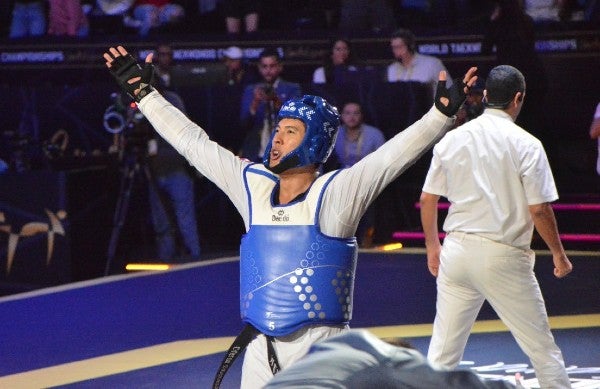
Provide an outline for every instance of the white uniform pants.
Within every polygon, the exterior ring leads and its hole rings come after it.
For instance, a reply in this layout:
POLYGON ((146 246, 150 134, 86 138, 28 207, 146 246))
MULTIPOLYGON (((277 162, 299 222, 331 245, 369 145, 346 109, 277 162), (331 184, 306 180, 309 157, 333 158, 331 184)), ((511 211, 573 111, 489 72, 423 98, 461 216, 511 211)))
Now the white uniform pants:
POLYGON ((484 301, 488 301, 500 318, 509 329, 523 351, 530 359, 541 388, 570 388, 569 378, 565 370, 562 354, 555 342, 550 330, 544 301, 537 280, 533 271, 535 256, 533 251, 520 249, 492 241, 472 234, 450 233, 444 240, 440 261, 440 267, 437 279, 437 293, 436 314, 431 342, 429 347, 428 358, 432 363, 454 369, 461 360, 472 327, 484 301))
MULTIPOLYGON (((311 345, 318 341, 340 333, 348 329, 347 326, 332 327, 330 326, 307 326, 287 336, 281 337, 276 337, 273 343, 280 367, 282 370, 289 366, 307 353, 311 345)), ((241 389, 258 389, 263 387, 273 376, 267 361, 267 341, 264 335, 260 334, 249 344, 245 352, 242 368, 241 383, 241 389)))

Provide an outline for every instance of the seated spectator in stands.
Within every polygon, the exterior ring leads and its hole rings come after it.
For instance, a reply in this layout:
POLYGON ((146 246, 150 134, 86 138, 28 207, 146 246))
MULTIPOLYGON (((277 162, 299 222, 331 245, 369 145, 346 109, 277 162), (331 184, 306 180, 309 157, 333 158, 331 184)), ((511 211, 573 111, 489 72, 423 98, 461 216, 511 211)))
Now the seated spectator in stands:
POLYGON ((227 70, 226 73, 226 83, 230 86, 244 86, 257 82, 259 79, 257 72, 249 67, 247 63, 243 62, 243 53, 242 49, 236 46, 231 46, 222 51, 222 57, 223 63, 227 70))
POLYGON ((471 370, 442 370, 431 365, 424 356, 407 342, 397 338, 382 340, 366 330, 349 330, 313 344, 306 355, 290 366, 277 373, 264 387, 265 389, 288 388, 342 388, 365 389, 377 388, 464 389, 501 389, 516 388, 511 383, 501 380, 484 380, 471 370))
POLYGON ((123 17, 123 21, 125 25, 132 22, 137 24, 137 28, 141 23, 134 20, 131 15, 131 11, 134 4, 136 0, 96 0, 97 7, 94 12, 97 16, 119 16, 123 17), (130 21, 125 21, 126 17, 130 19, 130 21))
MULTIPOLYGON (((185 9, 173 0, 136 0, 133 9, 133 18, 140 24, 139 25, 138 34, 143 37, 147 36, 152 28, 178 23, 185 17, 185 9)), ((134 27, 138 25, 139 24, 133 24, 130 25, 134 27)))
POLYGON ((448 87, 452 85, 452 79, 449 73, 443 64, 442 61, 435 57, 418 53, 417 48, 415 35, 409 30, 405 29, 399 29, 392 34, 390 42, 395 61, 387 67, 386 81, 391 82, 415 81, 427 84, 432 88, 432 98, 437 84, 438 76, 440 71, 446 71, 448 77, 447 82, 448 87))
MULTIPOLYGON (((341 123, 334 150, 336 156, 341 168, 346 168, 353 165, 385 143, 385 139, 384 135, 378 128, 364 123, 362 108, 360 104, 356 102, 348 102, 343 107, 341 113, 341 123)), ((360 247, 371 247, 375 228, 375 215, 373 205, 367 209, 360 222, 356 234, 360 247)))
POLYGON ((253 33, 258 30, 259 22, 259 11, 261 4, 261 0, 222 0, 223 11, 225 15, 226 30, 228 34, 240 34, 243 28, 246 33, 253 33))
POLYGON ((600 102, 596 108, 594 116, 592 122, 590 126, 589 133, 591 139, 598 139, 598 155, 596 169, 598 174, 600 175, 600 102))
POLYGON ((240 120, 247 133, 240 155, 252 161, 262 161, 263 153, 268 142, 276 120, 277 113, 284 102, 292 98, 301 97, 301 88, 299 84, 283 80, 281 76, 283 69, 283 64, 279 53, 274 49, 267 48, 261 52, 259 57, 258 70, 262 81, 245 87, 242 97, 240 120))
MULTIPOLYGON (((136 0, 96 0, 97 8, 93 11, 92 15, 96 16, 113 18, 121 17, 124 26, 136 29, 140 28, 141 22, 133 18, 131 10, 136 0)), ((112 32, 112 26, 108 28, 112 32)))
POLYGON ((89 21, 83 10, 82 5, 80 0, 49 0, 48 27, 48 35, 80 37, 85 37, 89 35, 89 21))
POLYGON ((44 1, 40 0, 18 0, 13 4, 10 25, 9 38, 13 39, 17 38, 34 37, 46 35, 47 24, 46 11, 44 1))
POLYGON ((347 39, 343 38, 333 40, 330 53, 329 51, 324 60, 324 65, 317 68, 313 73, 312 83, 317 84, 334 83, 336 72, 341 71, 359 71, 361 67, 360 62, 357 58, 352 48, 351 42, 347 39))
POLYGON ((343 107, 341 113, 341 125, 334 150, 337 155, 338 160, 342 168, 350 167, 375 150, 385 142, 384 134, 377 128, 365 123, 361 105, 357 102, 347 102, 343 107))
POLYGON ((523 3, 524 9, 527 14, 532 17, 533 21, 536 23, 555 22, 561 20, 565 21, 569 19, 574 3, 570 0, 524 0, 523 3))
POLYGON ((104 15, 123 15, 127 13, 135 3, 135 0, 96 0, 96 3, 101 14, 104 15))
POLYGON ((355 31, 371 31, 377 33, 383 32, 388 33, 396 27, 394 16, 394 11, 389 0, 345 0, 341 2, 339 26, 337 27, 344 32, 355 31))

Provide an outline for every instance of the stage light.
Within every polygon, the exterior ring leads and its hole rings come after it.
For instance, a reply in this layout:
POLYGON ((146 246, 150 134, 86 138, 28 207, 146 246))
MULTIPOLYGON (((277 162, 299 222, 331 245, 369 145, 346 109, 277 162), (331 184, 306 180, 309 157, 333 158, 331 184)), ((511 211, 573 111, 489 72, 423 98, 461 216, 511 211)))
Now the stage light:
POLYGON ((384 251, 389 251, 398 250, 403 248, 403 244, 399 242, 395 242, 397 243, 391 243, 381 246, 381 249, 384 251))
POLYGON ((174 266, 170 264, 158 263, 131 263, 126 265, 125 269, 128 271, 161 271, 168 270, 174 266))

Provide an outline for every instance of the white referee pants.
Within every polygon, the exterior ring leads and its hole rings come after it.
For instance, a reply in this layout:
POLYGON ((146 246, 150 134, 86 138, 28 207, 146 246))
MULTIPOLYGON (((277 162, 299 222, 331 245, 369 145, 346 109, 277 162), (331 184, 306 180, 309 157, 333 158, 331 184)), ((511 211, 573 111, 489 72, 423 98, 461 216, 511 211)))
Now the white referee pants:
POLYGON ((471 234, 459 233, 450 233, 444 241, 440 259, 440 265, 437 281, 437 293, 436 314, 431 341, 428 352, 428 358, 432 363, 449 368, 455 368, 461 360, 472 327, 484 301, 487 300, 504 323, 508 327, 522 350, 530 359, 541 388, 570 388, 569 378, 565 370, 562 354, 555 342, 549 326, 545 305, 537 280, 533 271, 535 256, 533 251, 519 249, 471 234))
MULTIPOLYGON (((282 370, 289 366, 307 353, 311 345, 316 342, 348 330, 348 326, 331 327, 333 326, 307 326, 287 336, 280 337, 276 337, 273 344, 280 367, 282 370)), ((248 346, 245 352, 242 368, 241 384, 240 389, 261 389, 273 376, 268 363, 267 341, 265 335, 259 334, 248 346)))

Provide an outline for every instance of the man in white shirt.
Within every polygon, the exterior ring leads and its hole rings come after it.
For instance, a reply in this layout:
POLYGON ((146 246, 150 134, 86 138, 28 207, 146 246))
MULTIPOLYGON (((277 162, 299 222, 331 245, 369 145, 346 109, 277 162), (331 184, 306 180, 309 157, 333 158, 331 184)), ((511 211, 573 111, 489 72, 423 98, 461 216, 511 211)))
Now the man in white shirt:
POLYGON ((555 218, 550 202, 555 201, 558 195, 545 151, 540 141, 514 123, 522 107, 525 96, 525 81, 521 72, 512 66, 501 65, 493 68, 487 79, 484 93, 486 108, 483 114, 448 133, 434 148, 432 162, 424 184, 421 199, 421 218, 426 239, 428 269, 437 279, 437 295, 436 314, 428 358, 432 363, 449 368, 455 368, 461 359, 473 324, 483 303, 486 299, 510 330, 525 354, 530 358, 541 388, 571 388, 561 352, 551 333, 544 301, 534 271, 535 254, 530 248, 534 226, 552 253, 555 277, 562 278, 573 270, 561 242, 555 218), (443 226, 447 234, 442 247, 438 236, 437 207, 440 196, 446 197, 451 204, 443 226))
MULTIPOLYGON (((442 61, 435 57, 418 53, 415 36, 410 30, 404 29, 399 29, 392 34, 390 42, 395 61, 387 67, 387 81, 392 82, 415 81, 430 85, 433 94, 437 85, 438 75, 440 71, 445 71, 449 74, 442 61)), ((452 79, 448 74, 448 80, 447 85, 452 85, 452 79)))

